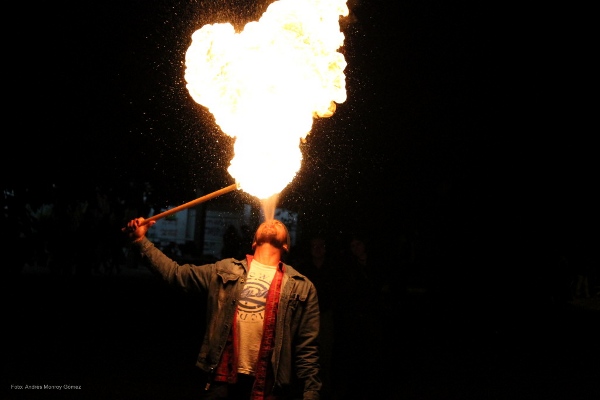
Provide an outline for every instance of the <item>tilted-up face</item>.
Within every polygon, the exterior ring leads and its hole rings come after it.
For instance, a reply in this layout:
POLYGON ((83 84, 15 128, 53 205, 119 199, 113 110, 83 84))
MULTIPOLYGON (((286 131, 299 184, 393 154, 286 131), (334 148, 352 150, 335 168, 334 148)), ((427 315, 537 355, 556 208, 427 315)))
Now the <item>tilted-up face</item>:
POLYGON ((280 249, 284 252, 289 252, 290 244, 290 240, 287 228, 281 221, 273 219, 264 222, 259 226, 256 232, 252 248, 255 249, 255 247, 265 243, 269 243, 275 247, 280 249))

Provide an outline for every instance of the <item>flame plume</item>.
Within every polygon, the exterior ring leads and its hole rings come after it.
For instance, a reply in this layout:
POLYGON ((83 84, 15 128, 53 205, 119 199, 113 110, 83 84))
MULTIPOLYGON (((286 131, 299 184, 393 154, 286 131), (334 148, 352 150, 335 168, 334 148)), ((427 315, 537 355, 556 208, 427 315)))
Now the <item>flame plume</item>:
POLYGON ((235 139, 234 152, 228 171, 244 191, 261 199, 266 199, 282 191, 293 179, 301 167, 302 156, 299 145, 310 132, 314 117, 330 117, 335 111, 336 103, 343 103, 346 99, 345 76, 346 60, 337 50, 343 45, 344 37, 339 25, 340 16, 348 16, 347 0, 278 0, 271 4, 259 20, 248 23, 240 33, 229 23, 206 25, 194 33, 185 57, 186 65, 185 78, 188 90, 192 98, 211 112, 222 131, 235 139))

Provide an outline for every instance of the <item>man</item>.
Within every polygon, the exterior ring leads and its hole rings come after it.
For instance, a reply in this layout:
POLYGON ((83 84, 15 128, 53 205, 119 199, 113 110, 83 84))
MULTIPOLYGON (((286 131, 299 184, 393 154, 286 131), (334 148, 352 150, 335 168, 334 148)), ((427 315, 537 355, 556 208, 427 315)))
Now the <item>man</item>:
POLYGON ((290 238, 286 226, 278 220, 265 221, 257 229, 252 244, 253 254, 240 261, 230 258, 206 265, 181 265, 169 258, 146 238, 147 231, 156 221, 144 225, 142 217, 130 221, 124 229, 131 241, 132 247, 140 252, 143 261, 151 271, 159 274, 169 284, 185 290, 201 292, 206 298, 207 326, 196 364, 206 375, 206 385, 200 399, 277 400, 292 398, 295 387, 299 386, 304 400, 319 399, 321 386, 317 337, 319 333, 319 308, 316 288, 310 280, 282 261, 282 257, 290 251, 290 238))

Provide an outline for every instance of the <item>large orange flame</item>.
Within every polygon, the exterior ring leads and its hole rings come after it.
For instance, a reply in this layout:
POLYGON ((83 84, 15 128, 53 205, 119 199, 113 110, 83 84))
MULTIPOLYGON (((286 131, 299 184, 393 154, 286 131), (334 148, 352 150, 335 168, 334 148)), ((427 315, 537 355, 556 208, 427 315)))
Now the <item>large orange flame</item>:
POLYGON ((345 74, 346 60, 337 50, 343 45, 344 37, 339 25, 340 16, 348 16, 347 0, 278 0, 271 4, 259 20, 248 23, 241 32, 236 32, 230 23, 206 25, 192 34, 192 42, 187 51, 185 77, 190 95, 195 101, 209 109, 222 131, 235 139, 234 152, 228 171, 244 191, 261 199, 266 199, 282 191, 293 179, 301 166, 302 156, 299 145, 310 132, 314 117, 329 117, 335 112, 335 103, 343 103, 346 99, 345 74))

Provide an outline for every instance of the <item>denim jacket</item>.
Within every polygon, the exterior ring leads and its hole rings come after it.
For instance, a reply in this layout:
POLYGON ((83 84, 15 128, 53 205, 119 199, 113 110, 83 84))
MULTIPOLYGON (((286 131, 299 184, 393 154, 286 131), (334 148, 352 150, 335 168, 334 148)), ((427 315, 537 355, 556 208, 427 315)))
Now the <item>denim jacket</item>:
MULTIPOLYGON (((157 248, 146 237, 132 245, 140 250, 145 263, 150 270, 160 276, 169 284, 180 288, 186 292, 200 292, 206 295, 207 326, 196 365, 207 373, 212 373, 218 365, 234 320, 238 300, 245 283, 248 270, 247 260, 240 261, 231 258, 200 266, 189 264, 180 265, 157 248)), ((320 389, 318 344, 317 339, 319 332, 319 307, 316 289, 312 282, 289 265, 284 264, 284 274, 280 300, 277 312, 274 349, 271 361, 275 377, 273 394, 285 393, 295 379, 299 380, 303 389, 303 400, 318 400, 320 389)))

